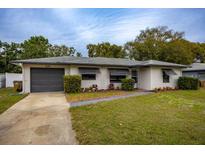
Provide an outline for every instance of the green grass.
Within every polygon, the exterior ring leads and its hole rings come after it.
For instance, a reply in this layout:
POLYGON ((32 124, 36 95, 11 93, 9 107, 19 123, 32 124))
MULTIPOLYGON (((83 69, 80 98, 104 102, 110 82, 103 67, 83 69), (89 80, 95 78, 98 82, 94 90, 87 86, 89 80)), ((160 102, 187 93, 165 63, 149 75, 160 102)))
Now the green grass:
POLYGON ((0 114, 2 113, 13 105, 26 96, 28 95, 26 94, 20 94, 16 92, 13 91, 13 88, 4 88, 0 89, 0 114))
POLYGON ((67 101, 70 102, 75 102, 89 100, 103 98, 114 96, 120 96, 130 94, 134 92, 135 91, 130 91, 114 90, 109 90, 107 91, 91 92, 80 93, 76 93, 66 94, 67 101))
POLYGON ((205 144, 205 89, 201 89, 197 91, 177 91, 156 93, 144 96, 133 97, 105 102, 93 105, 71 108, 70 111, 72 115, 72 121, 73 127, 76 132, 77 138, 81 144, 205 144))

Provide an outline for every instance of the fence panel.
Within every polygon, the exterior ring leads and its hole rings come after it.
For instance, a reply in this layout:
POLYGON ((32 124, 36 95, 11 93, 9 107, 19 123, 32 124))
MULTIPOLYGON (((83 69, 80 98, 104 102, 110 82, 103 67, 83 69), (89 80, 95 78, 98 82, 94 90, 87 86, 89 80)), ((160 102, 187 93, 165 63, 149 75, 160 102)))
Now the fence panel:
POLYGON ((22 81, 23 77, 23 75, 19 73, 6 73, 6 87, 13 87, 13 81, 22 81))

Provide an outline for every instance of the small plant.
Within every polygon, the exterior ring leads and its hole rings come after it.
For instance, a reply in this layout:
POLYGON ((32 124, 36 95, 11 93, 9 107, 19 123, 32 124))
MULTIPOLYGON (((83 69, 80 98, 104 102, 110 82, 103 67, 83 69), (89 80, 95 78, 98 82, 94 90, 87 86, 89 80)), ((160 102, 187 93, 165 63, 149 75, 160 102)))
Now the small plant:
POLYGON ((122 85, 121 86, 122 90, 130 91, 134 90, 134 86, 135 80, 130 78, 128 78, 120 80, 122 81, 122 85))
POLYGON ((81 91, 81 76, 77 75, 65 75, 64 78, 64 91, 67 93, 77 93, 81 91))
POLYGON ((85 88, 81 88, 81 92, 85 92, 85 88))
POLYGON ((156 88, 152 91, 157 92, 165 91, 178 90, 174 87, 175 88, 169 87, 158 87, 160 88, 156 88))
POLYGON ((197 78, 187 77, 179 77, 178 82, 178 87, 179 89, 188 90, 195 90, 199 89, 199 80, 197 78))
POLYGON ((108 87, 109 90, 114 90, 114 84, 112 83, 110 83, 108 87))
POLYGON ((92 91, 94 92, 98 91, 98 85, 97 84, 93 84, 91 87, 92 91))
POLYGON ((156 92, 158 92, 158 88, 154 88, 154 92, 158 93, 156 92))

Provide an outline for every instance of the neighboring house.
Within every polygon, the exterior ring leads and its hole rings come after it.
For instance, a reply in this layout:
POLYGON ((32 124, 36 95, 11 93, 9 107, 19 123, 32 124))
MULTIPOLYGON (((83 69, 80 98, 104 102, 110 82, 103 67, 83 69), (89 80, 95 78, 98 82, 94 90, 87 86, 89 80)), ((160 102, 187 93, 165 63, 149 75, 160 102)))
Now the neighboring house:
POLYGON ((153 90, 154 88, 165 87, 176 87, 178 77, 182 75, 182 69, 187 67, 183 65, 165 62, 153 60, 143 61, 138 61, 126 59, 118 58, 112 58, 94 57, 96 58, 80 57, 65 56, 63 57, 58 57, 44 58, 21 60, 14 61, 11 63, 17 64, 21 64, 23 73, 23 92, 33 92, 56 91, 63 91, 63 74, 78 75, 82 75, 82 83, 81 81, 82 88, 90 87, 94 84, 98 84, 98 89, 107 89, 110 83, 113 83, 115 87, 119 86, 119 88, 121 84, 120 82, 122 78, 130 77, 134 79, 136 83, 134 87, 147 90, 153 90))
POLYGON ((205 63, 193 63, 190 67, 182 70, 183 72, 183 76, 185 76, 197 78, 202 81, 205 80, 205 63))

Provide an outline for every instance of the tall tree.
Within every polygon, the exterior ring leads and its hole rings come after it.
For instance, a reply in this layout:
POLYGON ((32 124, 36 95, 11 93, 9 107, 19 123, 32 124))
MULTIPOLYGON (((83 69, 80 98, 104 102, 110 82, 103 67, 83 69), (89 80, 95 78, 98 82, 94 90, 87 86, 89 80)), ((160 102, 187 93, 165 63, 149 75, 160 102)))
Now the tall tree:
POLYGON ((161 53, 159 60, 170 62, 182 64, 189 64, 193 63, 195 57, 192 51, 192 44, 188 41, 181 39, 179 40, 174 40, 170 42, 167 43, 166 47, 161 53))
POLYGON ((196 63, 196 61, 205 63, 205 43, 196 43, 190 42, 191 46, 191 49, 193 54, 195 58, 194 60, 196 63))
POLYGON ((71 47, 68 47, 64 45, 59 46, 57 45, 53 45, 49 44, 48 39, 47 39, 42 36, 32 36, 30 39, 26 40, 22 43, 21 44, 15 43, 9 43, 0 41, 0 71, 1 73, 8 72, 21 72, 21 68, 19 66, 11 64, 10 61, 18 59, 22 59, 39 58, 47 57, 60 56, 82 56, 81 53, 77 52, 76 52, 75 48, 71 47))
POLYGON ((10 61, 18 59, 20 57, 21 51, 20 44, 14 43, 13 42, 9 44, 10 43, 2 42, 0 44, 0 71, 1 73, 8 72, 21 72, 21 67, 16 65, 11 64, 10 61))
POLYGON ((199 51, 198 52, 199 47, 184 39, 184 32, 176 32, 172 30, 168 29, 168 27, 162 26, 163 27, 147 28, 146 30, 142 30, 135 40, 130 42, 127 42, 124 47, 128 53, 128 54, 131 59, 142 60, 147 60, 151 59, 165 61, 184 64, 189 64, 193 62, 196 54, 202 53, 204 53, 199 51), (195 51, 196 53, 195 55, 194 53, 195 51))
POLYGON ((48 39, 47 39, 42 36, 32 36, 29 40, 25 40, 22 44, 23 51, 22 53, 22 57, 21 57, 22 59, 35 58, 40 58, 49 56, 47 54, 48 49, 50 45, 48 39))
POLYGON ((102 42, 104 43, 92 44, 87 45, 88 53, 89 57, 107 57, 120 58, 124 58, 126 57, 126 53, 124 49, 120 46, 113 44, 108 43, 110 42, 102 42))
POLYGON ((64 45, 58 46, 60 45, 53 45, 53 46, 51 45, 48 50, 48 56, 50 57, 65 56, 74 56, 76 52, 75 48, 71 47, 68 47, 64 45))
POLYGON ((168 29, 168 27, 166 26, 157 26, 159 27, 149 28, 144 29, 146 30, 141 30, 139 35, 136 37, 135 42, 139 42, 142 43, 146 41, 150 40, 161 42, 167 42, 180 39, 183 39, 184 35, 184 32, 178 32, 171 30, 173 29, 168 29))

